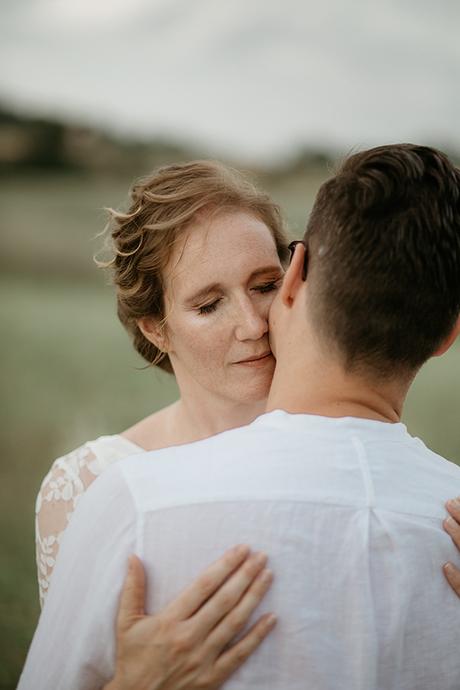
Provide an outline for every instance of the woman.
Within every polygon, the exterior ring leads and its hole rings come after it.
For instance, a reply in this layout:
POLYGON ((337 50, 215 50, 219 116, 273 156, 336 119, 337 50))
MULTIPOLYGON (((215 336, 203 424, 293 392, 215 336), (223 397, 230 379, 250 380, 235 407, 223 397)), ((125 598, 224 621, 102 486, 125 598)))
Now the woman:
MULTIPOLYGON (((131 206, 127 214, 113 213, 114 259, 106 264, 113 268, 118 294, 118 314, 133 337, 136 349, 149 362, 175 373, 181 394, 177 403, 147 418, 118 436, 103 437, 58 460, 45 480, 37 506, 37 539, 43 596, 59 545, 59 538, 80 494, 110 462, 133 453, 190 442, 250 422, 263 411, 275 363, 268 347, 267 316, 272 298, 282 279, 286 247, 278 211, 270 201, 235 173, 215 163, 198 162, 181 166, 172 166, 141 182, 133 189, 131 206)), ((259 601, 264 592, 255 579, 259 572, 253 560, 252 579, 245 590, 256 589, 252 602, 259 601)), ((119 620, 119 649, 123 651, 127 629, 119 620)), ((243 567, 233 566, 233 587, 239 577, 241 589, 243 567)), ((227 676, 215 675, 209 687, 217 687, 227 676)), ((183 597, 173 604, 174 608, 187 606, 183 597)), ((215 583, 217 607, 219 591, 220 580, 215 583)), ((120 687, 118 670, 113 687, 120 687)), ((124 687, 130 687, 125 672, 124 687)), ((141 661, 131 667, 141 669, 141 661)), ((189 679, 184 687, 194 687, 189 679)), ((227 674, 233 668, 227 664, 227 674)))
MULTIPOLYGON (((181 396, 178 402, 150 416, 120 434, 89 441, 75 451, 55 461, 40 490, 36 507, 37 560, 41 603, 45 598, 62 535, 80 496, 109 464, 134 453, 195 441, 252 421, 263 412, 275 365, 268 341, 268 309, 281 281, 288 250, 278 206, 235 171, 215 162, 201 161, 164 168, 137 183, 132 190, 130 207, 126 213, 111 211, 113 258, 102 265, 111 269, 116 287, 119 318, 132 337, 136 349, 149 364, 174 372, 181 396)), ((243 612, 247 619, 269 585, 261 581, 266 557, 247 554, 236 563, 228 555, 212 567, 225 574, 232 589, 243 596, 243 612)), ((270 626, 266 616, 223 664, 226 675, 219 675, 220 684, 268 633, 270 626)), ((227 585, 224 579, 214 581, 216 603, 219 607, 219 594, 227 585)), ((200 599, 200 581, 191 588, 191 596, 200 599)), ((226 644, 236 635, 229 622, 226 644)), ((140 564, 134 561, 134 573, 139 573, 140 564)), ((187 607, 182 598, 174 605, 187 607)), ((209 581, 209 571, 202 576, 209 581)))
POLYGON ((42 484, 36 507, 37 562, 41 599, 43 603, 59 546, 59 540, 81 494, 108 464, 128 455, 194 441, 250 422, 263 412, 274 368, 274 361, 268 343, 267 312, 283 275, 282 263, 288 252, 278 207, 240 175, 218 163, 204 161, 164 168, 133 186, 130 209, 125 213, 112 212, 113 259, 101 265, 112 269, 116 288, 119 318, 132 337, 135 348, 148 363, 175 374, 181 396, 177 402, 149 416, 121 434, 101 437, 56 460, 42 484), (211 277, 216 278, 216 259, 229 268, 230 277, 243 259, 245 263, 236 280, 202 294, 211 277), (264 359, 255 361, 263 353, 264 359))

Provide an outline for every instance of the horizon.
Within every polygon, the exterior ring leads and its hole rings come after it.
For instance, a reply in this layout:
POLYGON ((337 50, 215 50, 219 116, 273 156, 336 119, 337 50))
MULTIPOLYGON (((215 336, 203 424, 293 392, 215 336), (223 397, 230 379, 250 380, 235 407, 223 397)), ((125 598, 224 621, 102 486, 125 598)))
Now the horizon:
POLYGON ((460 133, 456 125, 460 118, 460 47, 455 37, 460 20, 460 6, 453 0, 446 0, 441 7, 409 0, 403 6, 394 1, 378 8, 360 4, 344 9, 338 0, 325 6, 291 0, 267 5, 263 0, 236 0, 230 5, 198 0, 192 5, 182 0, 137 0, 130 4, 117 0, 97 4, 83 0, 76 5, 68 0, 5 0, 0 28, 0 60, 10 68, 0 73, 0 99, 15 108, 65 120, 69 118, 122 137, 197 143, 213 155, 230 156, 249 163, 269 163, 294 157, 298 151, 310 148, 343 152, 396 141, 418 141, 450 150, 460 150, 460 133))

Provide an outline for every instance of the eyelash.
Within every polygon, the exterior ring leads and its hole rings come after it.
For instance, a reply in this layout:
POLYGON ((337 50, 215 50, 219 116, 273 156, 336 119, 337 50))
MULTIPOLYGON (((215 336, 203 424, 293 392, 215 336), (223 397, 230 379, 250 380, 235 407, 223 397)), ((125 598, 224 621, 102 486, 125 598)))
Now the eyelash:
MULTIPOLYGON (((266 294, 272 291, 277 289, 278 285, 277 284, 278 281, 272 281, 270 282, 252 289, 262 294, 266 294)), ((221 300, 221 297, 208 305, 204 305, 198 309, 199 314, 208 314, 214 312, 216 309, 218 304, 221 300)))

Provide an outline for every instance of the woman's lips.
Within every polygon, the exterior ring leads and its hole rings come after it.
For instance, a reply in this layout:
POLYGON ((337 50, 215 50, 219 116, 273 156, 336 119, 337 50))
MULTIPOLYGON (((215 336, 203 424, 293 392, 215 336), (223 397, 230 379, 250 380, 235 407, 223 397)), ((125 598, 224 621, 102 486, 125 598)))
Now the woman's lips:
POLYGON ((252 367, 264 366, 273 359, 272 352, 267 352, 260 356, 239 361, 234 363, 236 364, 252 367))

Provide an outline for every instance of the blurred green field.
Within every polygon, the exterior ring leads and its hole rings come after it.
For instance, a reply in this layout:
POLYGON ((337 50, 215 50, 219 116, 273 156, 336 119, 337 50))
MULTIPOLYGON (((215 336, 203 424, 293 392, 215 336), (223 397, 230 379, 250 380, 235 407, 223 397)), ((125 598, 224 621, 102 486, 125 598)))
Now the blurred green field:
MULTIPOLYGON (((92 264, 91 257, 99 244, 92 239, 105 223, 101 207, 123 203, 130 179, 71 176, 28 177, 2 179, 0 191, 0 228, 2 243, 0 290, 2 400, 0 509, 1 513, 0 622, 0 689, 14 689, 39 613, 33 542, 34 500, 41 480, 53 459, 89 438, 117 432, 174 399, 177 393, 172 377, 144 369, 116 318, 112 292, 92 264)), ((460 342, 446 356, 430 361, 416 381, 407 404, 405 420, 413 434, 421 437, 433 449, 460 464, 460 436, 457 425, 460 406, 460 342)), ((265 180, 272 194, 286 209, 294 235, 299 236, 316 189, 323 174, 315 170, 293 180, 265 180)), ((452 487, 452 494, 460 493, 460 487, 452 487)))

